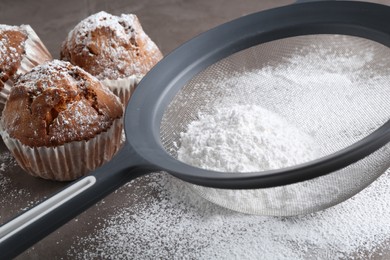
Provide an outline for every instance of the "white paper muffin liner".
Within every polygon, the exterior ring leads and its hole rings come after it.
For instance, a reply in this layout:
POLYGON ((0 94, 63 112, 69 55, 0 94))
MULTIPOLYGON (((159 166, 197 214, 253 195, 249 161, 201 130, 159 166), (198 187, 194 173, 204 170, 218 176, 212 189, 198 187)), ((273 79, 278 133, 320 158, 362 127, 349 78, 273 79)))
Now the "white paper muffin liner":
POLYGON ((129 77, 114 80, 106 79, 101 80, 101 84, 102 83, 112 91, 115 95, 119 97, 123 105, 126 106, 130 98, 138 84, 140 82, 144 75, 140 74, 136 74, 129 77))
POLYGON ((18 140, 9 136, 6 130, 0 129, 0 133, 6 146, 14 156, 20 167, 32 176, 39 177, 46 179, 61 181, 67 181, 74 180, 97 168, 112 158, 122 145, 122 140, 123 118, 115 120, 112 125, 108 130, 97 135, 93 138, 86 141, 76 141, 53 147, 31 147, 23 144, 18 140))
POLYGON ((36 66, 45 62, 53 59, 51 55, 47 49, 33 29, 28 25, 21 25, 20 29, 25 31, 27 34, 27 38, 25 42, 25 53, 21 61, 20 66, 12 77, 4 83, 4 87, 0 92, 0 111, 2 111, 4 107, 6 101, 10 93, 12 87, 14 83, 13 79, 20 75, 25 73, 29 71, 36 66))
POLYGON ((5 106, 6 101, 10 93, 12 85, 13 85, 13 81, 10 79, 5 82, 4 83, 3 87, 0 91, 0 115, 3 110, 5 106))

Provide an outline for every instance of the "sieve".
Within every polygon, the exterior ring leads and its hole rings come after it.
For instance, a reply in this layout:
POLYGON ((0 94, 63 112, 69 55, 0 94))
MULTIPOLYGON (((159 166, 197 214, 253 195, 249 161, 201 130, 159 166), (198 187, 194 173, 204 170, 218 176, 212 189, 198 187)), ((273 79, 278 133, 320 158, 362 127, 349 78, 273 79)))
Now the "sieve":
MULTIPOLYGON (((284 216, 314 212, 332 206, 351 197, 369 185, 389 167, 390 150, 387 144, 390 140, 388 103, 389 96, 387 87, 390 83, 386 78, 390 71, 389 57, 390 51, 390 8, 382 5, 358 2, 337 1, 302 3, 273 9, 245 16, 205 32, 176 49, 155 66, 141 81, 127 106, 124 120, 126 139, 125 145, 111 161, 84 178, 76 181, 46 200, 0 227, 0 258, 9 258, 17 255, 128 181, 152 172, 164 171, 182 180, 203 196, 217 204, 243 212, 259 214, 284 216), (259 104, 288 118, 304 131, 312 135, 324 149, 321 155, 315 160, 286 168, 255 172, 236 173, 212 171, 188 165, 176 159, 181 134, 200 111, 211 111, 221 98, 229 101, 250 104, 259 104), (356 88, 352 90, 330 84, 327 88, 316 88, 315 80, 305 87, 294 84, 278 86, 275 82, 285 75, 278 75, 263 82, 253 82, 249 80, 243 84, 225 84, 231 76, 238 78, 246 73, 282 65, 297 53, 313 53, 322 58, 368 56, 368 62, 360 66, 366 73, 356 76, 356 88), (233 189, 244 192, 253 189, 263 189, 265 198, 254 211, 246 208, 243 202, 214 201, 211 195, 216 189, 233 189), (367 80, 378 84, 365 84, 367 80)), ((357 63, 347 59, 340 68, 347 70, 355 68, 357 63)), ((316 66, 322 68, 320 59, 316 64, 305 63, 304 67, 316 66)), ((323 73, 332 72, 332 68, 324 67, 323 73)))

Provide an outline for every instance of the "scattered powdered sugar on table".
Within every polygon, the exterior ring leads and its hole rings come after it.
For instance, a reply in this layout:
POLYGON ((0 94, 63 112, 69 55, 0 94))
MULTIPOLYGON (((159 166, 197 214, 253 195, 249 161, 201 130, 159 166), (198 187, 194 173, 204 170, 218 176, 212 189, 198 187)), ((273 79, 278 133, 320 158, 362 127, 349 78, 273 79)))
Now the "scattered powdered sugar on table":
MULTIPOLYGON (((390 238, 390 194, 388 190, 390 183, 390 175, 388 171, 368 188, 346 202, 324 211, 308 215, 284 218, 247 215, 223 209, 193 194, 184 184, 166 174, 154 174, 147 178, 154 190, 143 195, 149 199, 143 204, 132 205, 121 209, 107 220, 103 228, 88 236, 78 239, 75 243, 82 251, 70 249, 66 255, 79 259, 246 259, 339 259, 364 258, 369 252, 382 245, 390 238)), ((131 184, 126 189, 132 190, 131 184)))
POLYGON ((7 151, 2 151, 0 154, 0 184, 1 190, 5 190, 8 185, 9 185, 10 181, 9 177, 8 177, 2 173, 5 173, 9 165, 13 162, 13 158, 11 154, 7 151))
POLYGON ((3 173, 6 169, 6 165, 5 163, 1 163, 0 166, 0 186, 2 191, 4 191, 9 184, 10 184, 10 180, 7 176, 3 175, 3 173))
MULTIPOLYGON (((0 200, 0 224, 5 215, 1 213, 5 209, 9 209, 7 205, 14 203, 14 200, 22 197, 29 198, 30 194, 26 189, 22 188, 16 188, 11 178, 8 174, 9 167, 15 167, 17 164, 15 160, 9 151, 1 151, 0 154, 0 195, 1 193, 0 200)), ((35 201, 30 201, 26 199, 28 205, 33 205, 35 201)), ((27 206, 25 205, 21 207, 21 211, 23 209, 27 206)))

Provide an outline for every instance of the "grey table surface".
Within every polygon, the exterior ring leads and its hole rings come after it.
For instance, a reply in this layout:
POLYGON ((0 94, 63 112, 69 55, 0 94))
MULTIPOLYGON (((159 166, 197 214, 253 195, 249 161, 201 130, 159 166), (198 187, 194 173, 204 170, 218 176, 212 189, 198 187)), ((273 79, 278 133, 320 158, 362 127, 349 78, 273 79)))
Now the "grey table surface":
MULTIPOLYGON (((292 3, 292 0, 254 1, 216 0, 211 1, 207 0, 167 0, 163 1, 151 0, 136 1, 132 0, 116 0, 110 1, 98 0, 94 1, 90 0, 77 1, 73 0, 64 1, 54 0, 31 1, 11 0, 1 0, 0 17, 0 24, 18 25, 23 24, 30 24, 55 58, 59 58, 60 46, 69 31, 80 21, 90 15, 102 10, 118 15, 122 13, 133 13, 138 16, 144 29, 160 48, 165 55, 181 44, 200 33, 220 24, 250 13, 292 3)), ((121 199, 122 195, 134 192, 128 188, 121 188, 118 192, 111 194, 105 199, 105 203, 100 203, 89 209, 79 216, 20 255, 17 259, 67 259, 66 251, 77 237, 86 236, 99 227, 100 220, 113 215, 124 203, 121 199)), ((23 209, 30 207, 38 201, 63 187, 64 183, 53 182, 30 177, 14 163, 11 163, 4 144, 0 140, 0 163, 9 164, 6 173, 12 184, 12 189, 27 191, 16 194, 8 190, 0 190, 0 223, 3 223, 17 214, 23 209)), ((368 255, 373 259, 390 259, 390 250, 383 248, 368 255)), ((372 1, 390 5, 390 0, 372 1)), ((142 178, 133 185, 142 186, 142 178)), ((132 203, 127 200, 126 204, 132 203)), ((73 250, 84 250, 82 248, 73 250)))

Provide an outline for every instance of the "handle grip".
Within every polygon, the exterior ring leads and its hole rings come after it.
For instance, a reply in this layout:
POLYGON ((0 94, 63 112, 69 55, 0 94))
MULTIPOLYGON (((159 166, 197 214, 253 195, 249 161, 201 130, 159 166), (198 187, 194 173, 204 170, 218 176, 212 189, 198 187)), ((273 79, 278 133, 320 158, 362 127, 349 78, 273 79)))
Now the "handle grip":
POLYGON ((15 257, 34 244, 69 221, 106 196, 127 182, 140 176, 150 172, 144 169, 140 169, 139 159, 135 159, 129 151, 129 147, 125 145, 110 162, 107 163, 89 175, 81 179, 74 182, 56 194, 29 210, 0 227, 0 259, 9 259, 15 257))

